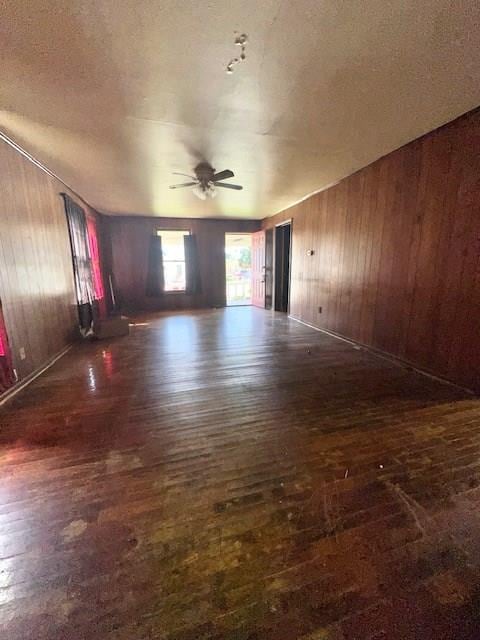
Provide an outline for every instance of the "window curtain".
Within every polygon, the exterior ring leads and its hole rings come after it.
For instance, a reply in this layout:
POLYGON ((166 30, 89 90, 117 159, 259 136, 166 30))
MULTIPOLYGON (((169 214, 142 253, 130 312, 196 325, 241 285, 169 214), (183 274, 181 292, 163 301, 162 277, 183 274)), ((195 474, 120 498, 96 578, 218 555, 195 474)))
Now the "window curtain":
POLYGON ((97 225, 94 219, 88 218, 87 223, 88 239, 89 249, 93 274, 93 281, 95 297, 99 301, 104 298, 104 290, 100 260, 100 256, 98 242, 97 225))
POLYGON ((7 334, 1 305, 1 300, 0 302, 0 394, 5 391, 14 384, 15 380, 14 379, 13 368, 7 334))
POLYGON ((93 272, 88 241, 88 235, 85 214, 82 208, 75 203, 68 195, 62 194, 64 199, 71 244, 75 281, 77 300, 79 304, 91 303, 94 298, 94 293, 93 272))
POLYGON ((98 303, 101 318, 102 317, 106 317, 107 313, 105 294, 102 272, 98 238, 98 230, 96 221, 89 216, 87 219, 87 229, 89 250, 91 259, 92 275, 94 291, 94 296, 98 303))
POLYGON ((146 295, 149 297, 155 297, 163 294, 164 290, 164 276, 163 261, 161 237, 157 235, 151 235, 150 240, 148 258, 148 263, 146 285, 146 295))
POLYGON ((184 238, 185 260, 186 278, 186 293, 192 295, 201 293, 201 286, 200 269, 196 239, 195 235, 185 235, 184 238))
POLYGON ((94 310, 93 303, 95 299, 95 291, 92 262, 90 254, 86 217, 83 209, 66 194, 61 194, 64 200, 69 232, 71 246, 76 293, 78 308, 80 327, 86 331, 90 328, 94 318, 94 310))

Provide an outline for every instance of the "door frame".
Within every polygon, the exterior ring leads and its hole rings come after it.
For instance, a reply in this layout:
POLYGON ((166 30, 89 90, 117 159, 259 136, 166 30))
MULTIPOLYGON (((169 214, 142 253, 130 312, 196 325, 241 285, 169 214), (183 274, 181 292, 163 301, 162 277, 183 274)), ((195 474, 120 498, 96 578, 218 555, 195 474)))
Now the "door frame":
POLYGON ((285 226, 290 225, 290 238, 288 250, 289 254, 288 286, 288 303, 286 313, 288 315, 290 314, 291 284, 292 258, 293 225, 293 218, 290 218, 274 225, 273 251, 273 281, 272 304, 272 310, 275 311, 276 301, 276 259, 277 246, 276 237, 276 229, 285 226))

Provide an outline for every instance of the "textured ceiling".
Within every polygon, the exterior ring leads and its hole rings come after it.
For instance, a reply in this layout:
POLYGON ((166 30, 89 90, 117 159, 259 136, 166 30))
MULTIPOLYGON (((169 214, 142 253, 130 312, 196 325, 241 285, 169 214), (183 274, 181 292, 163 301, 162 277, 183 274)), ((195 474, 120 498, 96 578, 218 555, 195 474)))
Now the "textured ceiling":
POLYGON ((403 144, 480 104, 480 3, 476 0, 369 0, 342 2, 335 0, 89 0, 75 1, 3 0, 0 24, 0 129, 42 162, 101 212, 198 217, 265 217, 349 174, 403 144), (208 159, 217 169, 231 168, 244 191, 222 191, 215 200, 200 201, 188 190, 171 192, 167 185, 178 181, 171 171, 190 172, 200 158, 208 159), (249 34, 246 62, 236 66, 233 75, 225 74, 226 63, 240 51, 233 44, 235 30, 249 34))

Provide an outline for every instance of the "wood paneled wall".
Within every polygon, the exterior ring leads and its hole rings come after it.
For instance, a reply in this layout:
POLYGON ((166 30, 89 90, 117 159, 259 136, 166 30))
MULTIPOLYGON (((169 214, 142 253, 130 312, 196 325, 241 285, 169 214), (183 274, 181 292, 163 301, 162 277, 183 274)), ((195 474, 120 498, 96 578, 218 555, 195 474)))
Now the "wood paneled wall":
MULTIPOLYGON (((127 312, 150 310, 218 307, 226 305, 225 264, 225 233, 252 232, 260 228, 260 221, 236 220, 183 219, 128 216, 130 217, 103 217, 103 235, 106 247, 110 241, 110 271, 113 275, 117 301, 121 309, 127 312), (199 256, 202 293, 195 295, 189 295, 178 293, 171 293, 155 298, 145 296, 148 252, 150 236, 161 228, 166 229, 187 229, 196 236, 199 256)), ((109 253, 107 248, 105 256, 109 253)))
MULTIPOLYGON (((67 346, 75 336, 78 325, 71 253, 66 219, 61 192, 68 192, 71 197, 78 200, 76 195, 68 191, 63 184, 43 171, 6 143, 0 140, 0 294, 15 368, 21 380, 38 369, 67 346), (20 358, 20 349, 25 350, 25 359, 20 358)), ((96 216, 95 212, 79 200, 88 215, 96 216)))
POLYGON ((290 312, 292 316, 319 328, 323 328, 393 355, 464 386, 480 392, 480 108, 386 156, 334 186, 263 222, 264 229, 289 218, 293 220, 290 312), (308 249, 314 249, 313 257, 306 254, 308 249))

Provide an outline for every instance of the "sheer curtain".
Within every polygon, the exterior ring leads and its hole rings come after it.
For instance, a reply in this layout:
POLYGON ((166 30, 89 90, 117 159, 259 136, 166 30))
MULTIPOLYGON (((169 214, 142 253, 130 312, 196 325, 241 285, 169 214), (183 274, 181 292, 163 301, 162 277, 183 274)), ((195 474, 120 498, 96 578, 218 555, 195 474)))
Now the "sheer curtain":
POLYGON ((88 237, 85 214, 82 208, 78 205, 66 194, 62 194, 64 199, 71 244, 77 300, 79 305, 90 303, 94 300, 94 294, 93 271, 88 242, 88 237))
POLYGON ((99 309, 104 309, 104 290, 102 278, 96 225, 94 221, 87 218, 83 209, 64 192, 62 196, 64 200, 70 239, 80 325, 82 329, 88 330, 94 318, 98 316, 99 309), (101 300, 100 305, 96 302, 101 300))

